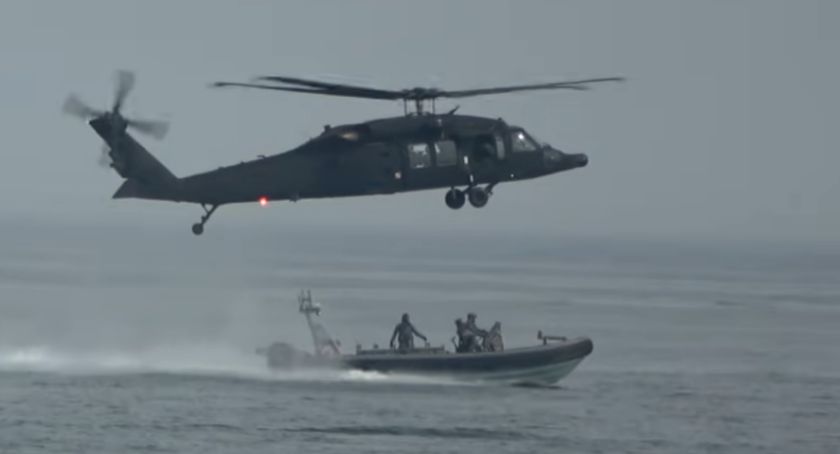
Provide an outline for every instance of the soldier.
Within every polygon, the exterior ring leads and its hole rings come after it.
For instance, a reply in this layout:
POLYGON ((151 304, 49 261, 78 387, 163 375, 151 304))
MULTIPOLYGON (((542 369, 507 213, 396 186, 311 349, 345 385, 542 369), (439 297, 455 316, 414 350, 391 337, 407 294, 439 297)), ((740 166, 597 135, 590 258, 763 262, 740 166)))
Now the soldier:
POLYGON ((469 328, 468 324, 459 318, 455 322, 458 339, 458 345, 455 352, 464 353, 477 352, 482 350, 475 332, 469 328))
POLYGON ((487 336, 488 332, 476 326, 476 321, 477 315, 474 313, 469 313, 467 316, 466 329, 470 331, 475 337, 483 339, 479 343, 477 338, 475 344, 477 350, 479 350, 484 338, 487 336))
POLYGON ((474 343, 474 337, 470 331, 466 329, 466 325, 461 318, 455 319, 456 333, 458 341, 456 347, 456 353, 462 353, 467 352, 471 350, 471 347, 474 343))
POLYGON ((408 313, 404 313, 402 316, 401 322, 395 327, 390 341, 390 347, 394 349, 394 340, 397 339, 398 343, 398 349, 402 351, 412 349, 414 348, 414 344, 413 339, 415 335, 427 342, 427 338, 417 330, 410 321, 408 313))
POLYGON ((499 352, 504 350, 503 342, 501 332, 501 324, 497 320, 491 328, 487 335, 484 339, 483 344, 484 351, 499 352))

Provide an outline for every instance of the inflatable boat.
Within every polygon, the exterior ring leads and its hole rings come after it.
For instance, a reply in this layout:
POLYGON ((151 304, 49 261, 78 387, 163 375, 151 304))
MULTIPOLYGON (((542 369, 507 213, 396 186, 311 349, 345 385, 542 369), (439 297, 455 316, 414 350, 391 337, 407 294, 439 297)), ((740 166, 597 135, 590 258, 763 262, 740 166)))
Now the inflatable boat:
POLYGON ((315 346, 315 353, 310 353, 299 350, 287 343, 277 342, 266 348, 257 349, 258 353, 266 357, 268 367, 277 370, 288 370, 298 368, 339 368, 378 372, 388 374, 404 374, 448 377, 459 380, 542 386, 553 385, 573 371, 578 364, 593 351, 593 342, 587 337, 568 338, 537 333, 538 345, 506 349, 499 351, 481 351, 465 353, 450 352, 444 347, 425 347, 400 350, 376 348, 364 349, 357 345, 355 354, 341 354, 338 342, 332 339, 315 317, 319 316, 321 309, 319 305, 313 304, 309 293, 302 293, 299 299, 300 311, 306 316, 315 346))

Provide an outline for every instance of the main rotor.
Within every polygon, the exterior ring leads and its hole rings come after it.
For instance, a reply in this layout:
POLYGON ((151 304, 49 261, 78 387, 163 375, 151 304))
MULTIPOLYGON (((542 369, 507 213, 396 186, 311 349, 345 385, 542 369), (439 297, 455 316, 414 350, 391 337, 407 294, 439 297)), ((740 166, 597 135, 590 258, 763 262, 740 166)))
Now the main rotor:
POLYGON ((624 82, 624 77, 608 77, 534 84, 506 86, 461 90, 444 90, 432 87, 420 87, 398 90, 389 90, 291 77, 281 76, 262 76, 254 78, 252 83, 228 82, 216 82, 211 85, 217 87, 240 87, 326 95, 368 99, 391 100, 402 100, 405 114, 423 115, 427 104, 431 105, 431 113, 435 113, 435 101, 439 98, 449 98, 453 99, 514 92, 555 89, 588 90, 591 84, 607 82, 624 82), (408 111, 411 103, 414 107, 414 112, 408 111))

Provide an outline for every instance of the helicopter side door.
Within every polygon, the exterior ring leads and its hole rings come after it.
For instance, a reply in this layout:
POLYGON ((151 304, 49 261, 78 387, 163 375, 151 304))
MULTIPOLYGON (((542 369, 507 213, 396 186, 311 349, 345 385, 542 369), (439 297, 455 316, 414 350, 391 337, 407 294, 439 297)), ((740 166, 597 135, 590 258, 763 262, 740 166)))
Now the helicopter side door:
POLYGON ((504 136, 498 133, 488 133, 478 135, 465 142, 463 153, 464 157, 463 166, 466 173, 473 176, 474 183, 487 183, 499 181, 506 170, 508 154, 504 136))
POLYGON ((405 189, 410 190, 467 185, 473 183, 487 183, 500 181, 507 171, 508 149, 503 134, 488 134, 466 137, 441 138, 437 140, 409 142, 406 146, 406 158, 404 163, 405 189))
POLYGON ((457 179, 460 171, 457 165, 459 158, 458 150, 454 141, 441 139, 432 141, 412 141, 406 144, 405 148, 404 175, 404 190, 414 190, 434 188, 452 184, 453 180, 457 179))

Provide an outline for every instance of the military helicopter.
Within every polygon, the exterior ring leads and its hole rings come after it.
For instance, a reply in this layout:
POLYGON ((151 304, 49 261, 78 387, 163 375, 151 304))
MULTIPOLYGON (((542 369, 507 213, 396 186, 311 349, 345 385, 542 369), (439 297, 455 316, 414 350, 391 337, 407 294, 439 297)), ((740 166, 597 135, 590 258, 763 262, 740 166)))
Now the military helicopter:
POLYGON ((509 125, 502 119, 456 114, 457 107, 444 113, 436 113, 435 100, 442 98, 454 99, 522 91, 556 89, 585 90, 595 83, 623 81, 619 76, 538 84, 449 91, 433 88, 389 90, 281 76, 257 77, 252 83, 214 82, 212 87, 238 87, 357 98, 402 101, 405 115, 325 128, 321 134, 289 151, 181 178, 175 176, 127 132, 127 128, 159 138, 165 136, 168 126, 165 122, 129 119, 121 115, 121 107, 135 84, 134 73, 119 71, 116 78, 115 100, 110 110, 102 111, 89 107, 72 94, 63 105, 65 112, 85 119, 105 143, 104 161, 126 180, 113 194, 113 198, 137 198, 201 204, 205 214, 191 228, 195 235, 202 234, 206 223, 219 206, 232 203, 255 202, 265 205, 270 201, 384 194, 448 187, 444 200, 449 209, 460 209, 468 201, 475 208, 484 208, 498 183, 534 178, 588 165, 586 154, 568 154, 537 141, 521 127, 509 125))

